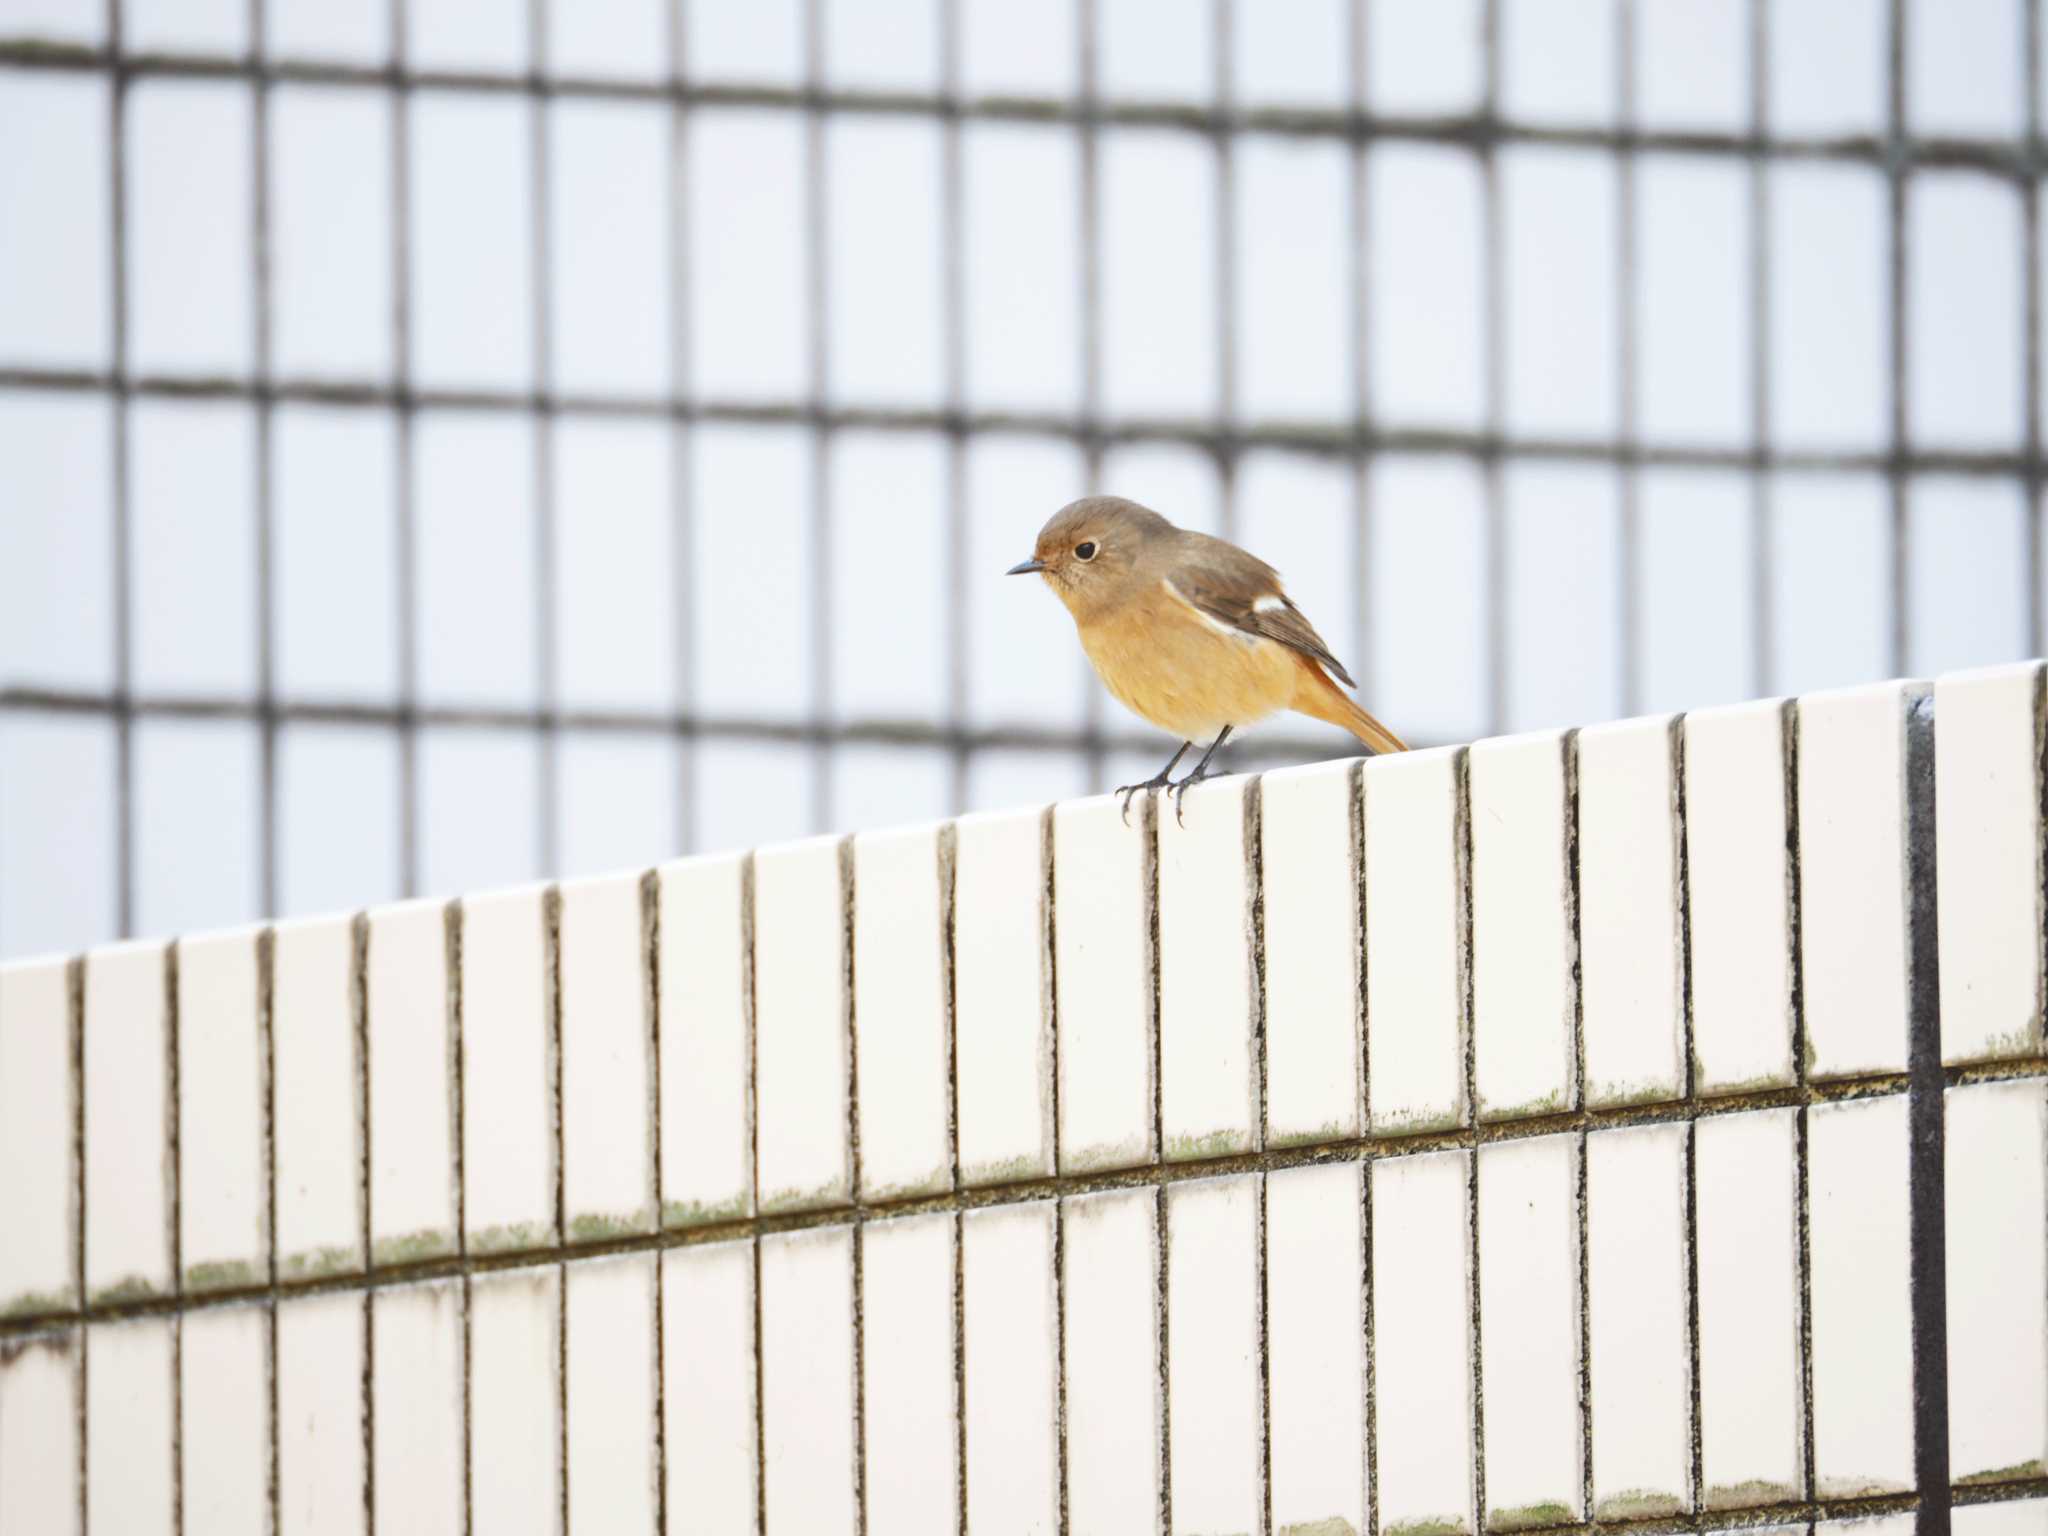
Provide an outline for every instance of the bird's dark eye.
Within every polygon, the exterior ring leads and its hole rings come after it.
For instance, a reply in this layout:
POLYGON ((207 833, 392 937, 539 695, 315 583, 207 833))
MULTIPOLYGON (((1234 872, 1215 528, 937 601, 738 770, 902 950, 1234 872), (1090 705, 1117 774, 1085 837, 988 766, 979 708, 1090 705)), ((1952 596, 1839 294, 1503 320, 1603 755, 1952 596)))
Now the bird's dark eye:
POLYGON ((1076 547, 1075 554, 1078 559, 1084 562, 1091 561, 1097 554, 1097 545, 1092 540, 1082 543, 1076 547))

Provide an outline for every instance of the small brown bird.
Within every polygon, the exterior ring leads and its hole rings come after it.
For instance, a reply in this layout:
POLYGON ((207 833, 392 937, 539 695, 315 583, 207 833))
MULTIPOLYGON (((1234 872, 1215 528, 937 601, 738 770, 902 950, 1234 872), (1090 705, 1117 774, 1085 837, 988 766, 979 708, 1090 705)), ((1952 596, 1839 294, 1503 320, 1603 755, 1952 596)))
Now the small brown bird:
POLYGON ((1174 787, 1177 813, 1187 788, 1209 776, 1211 761, 1233 731, 1288 708, 1346 728, 1376 753, 1406 751, 1405 744, 1337 686, 1357 686, 1283 589, 1278 572, 1261 560, 1222 539, 1178 528, 1157 513, 1122 497, 1098 496, 1073 501, 1042 528, 1033 556, 1006 574, 1040 574, 1071 612, 1088 658, 1111 693, 1138 716, 1182 738, 1182 746, 1155 779, 1121 788, 1126 816, 1133 795, 1170 786, 1174 769, 1196 741, 1215 737, 1197 767, 1174 787))

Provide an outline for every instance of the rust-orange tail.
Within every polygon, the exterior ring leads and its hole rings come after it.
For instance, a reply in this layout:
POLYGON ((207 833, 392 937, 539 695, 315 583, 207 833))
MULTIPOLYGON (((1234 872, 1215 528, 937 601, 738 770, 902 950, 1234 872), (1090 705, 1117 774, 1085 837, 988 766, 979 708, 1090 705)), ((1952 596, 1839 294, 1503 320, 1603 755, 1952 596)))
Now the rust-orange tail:
POLYGON ((1407 745, 1373 716, 1361 707, 1317 666, 1311 663, 1304 666, 1290 706, 1297 711, 1349 730, 1375 754, 1407 752, 1407 745))

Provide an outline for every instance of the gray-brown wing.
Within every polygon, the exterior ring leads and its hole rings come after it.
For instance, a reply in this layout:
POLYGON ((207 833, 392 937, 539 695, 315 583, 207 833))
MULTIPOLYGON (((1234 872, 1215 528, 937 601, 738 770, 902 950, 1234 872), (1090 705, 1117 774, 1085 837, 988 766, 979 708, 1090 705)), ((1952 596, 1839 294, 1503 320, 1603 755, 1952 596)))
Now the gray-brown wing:
POLYGON ((1281 586, 1278 573, 1268 564, 1227 542, 1200 535, 1187 535, 1168 576, 1178 592, 1199 610, 1230 627, 1286 645, 1321 665, 1347 686, 1356 687, 1355 682, 1281 586))

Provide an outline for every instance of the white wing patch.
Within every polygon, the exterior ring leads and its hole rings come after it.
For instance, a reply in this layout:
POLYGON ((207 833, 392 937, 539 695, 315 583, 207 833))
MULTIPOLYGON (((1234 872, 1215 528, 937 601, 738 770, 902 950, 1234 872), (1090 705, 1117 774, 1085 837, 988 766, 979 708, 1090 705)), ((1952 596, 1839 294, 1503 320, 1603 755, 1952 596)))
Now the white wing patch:
POLYGON ((1218 633, 1240 643, 1251 644, 1257 643, 1259 637, 1221 621, 1188 599, 1174 584, 1170 578, 1162 578, 1161 585, 1168 595, 1218 633))
POLYGON ((1253 606, 1253 612, 1263 613, 1279 611, 1287 606, 1285 599, 1277 595, 1268 595, 1258 599, 1253 606))

